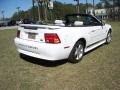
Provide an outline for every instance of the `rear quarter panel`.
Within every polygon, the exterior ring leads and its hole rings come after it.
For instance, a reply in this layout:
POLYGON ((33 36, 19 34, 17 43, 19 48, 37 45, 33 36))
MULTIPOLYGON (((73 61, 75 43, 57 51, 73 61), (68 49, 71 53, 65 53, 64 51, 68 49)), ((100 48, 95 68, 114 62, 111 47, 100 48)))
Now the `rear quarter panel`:
POLYGON ((73 47, 77 41, 81 38, 84 38, 86 41, 86 45, 89 44, 90 38, 89 37, 89 33, 88 35, 89 30, 88 29, 90 28, 85 27, 87 28, 83 27, 64 27, 54 32, 57 32, 64 46, 70 46, 72 49, 73 47))

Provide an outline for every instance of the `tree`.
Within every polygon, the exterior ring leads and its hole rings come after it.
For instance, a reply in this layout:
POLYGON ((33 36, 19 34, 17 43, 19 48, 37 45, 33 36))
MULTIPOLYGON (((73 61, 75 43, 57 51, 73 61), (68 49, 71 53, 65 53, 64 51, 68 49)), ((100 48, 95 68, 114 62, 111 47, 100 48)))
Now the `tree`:
POLYGON ((95 1, 93 0, 93 15, 95 15, 95 1))
POLYGON ((111 2, 112 4, 112 0, 100 0, 102 4, 103 2, 105 6, 105 8, 109 8, 112 7, 111 2))
POLYGON ((35 9, 34 11, 35 4, 34 6, 35 0, 32 0, 32 12, 34 22, 35 20, 35 9))
POLYGON ((44 9, 45 19, 46 23, 48 21, 47 17, 49 16, 47 16, 48 10, 47 12, 47 7, 49 0, 43 0, 44 5, 44 9))
POLYGON ((104 7, 103 6, 101 2, 100 1, 97 5, 96 3, 96 8, 100 9, 104 7))
POLYGON ((37 1, 38 7, 38 11, 39 21, 41 21, 41 15, 46 17, 44 17, 45 21, 47 21, 47 12, 48 14, 47 8, 48 2, 51 0, 35 0, 36 3, 37 1), (40 8, 41 10, 43 6, 44 10, 44 15, 42 15, 42 12, 40 15, 40 8), (40 7, 41 5, 41 9, 40 7))
MULTIPOLYGON (((76 7, 76 5, 72 4, 67 4, 56 1, 54 1, 54 7, 52 11, 52 16, 53 16, 52 20, 53 18, 52 22, 53 21, 56 19, 64 19, 64 17, 66 14, 75 13, 76 13, 76 9, 75 11, 76 7)), ((38 10, 38 6, 35 5, 34 8, 33 8, 33 7, 27 10, 28 11, 23 11, 21 10, 18 15, 17 12, 14 13, 12 17, 12 19, 16 20, 20 20, 18 18, 19 15, 22 19, 31 18, 33 19, 33 9, 34 9, 34 13, 36 13, 34 15, 35 19, 33 20, 39 20, 38 10)), ((40 9, 42 13, 40 13, 41 15, 41 20, 44 21, 50 21, 51 20, 50 13, 47 8, 47 6, 48 5, 44 6, 44 2, 42 2, 42 7, 40 7, 40 9), (45 11, 44 10, 45 6, 47 10, 47 16, 45 16, 45 11), (44 17, 47 17, 47 20, 45 20, 46 18, 44 17)), ((80 2, 79 8, 80 6, 80 13, 85 13, 86 11, 86 5, 81 3, 80 2)), ((88 4, 88 6, 93 6, 90 4, 88 4)), ((37 3, 36 1, 35 3, 37 3)))
POLYGON ((16 7, 18 16, 19 20, 20 19, 19 15, 20 11, 20 7, 16 7))
POLYGON ((116 8, 116 6, 120 7, 120 0, 99 0, 103 3, 104 3, 106 8, 109 8, 115 6, 116 8))
POLYGON ((86 13, 88 13, 88 0, 86 0, 86 13))
POLYGON ((120 0, 114 0, 114 5, 120 7, 120 0))
POLYGON ((41 16, 40 11, 40 7, 42 4, 41 5, 42 1, 40 0, 36 0, 36 1, 38 5, 38 11, 39 21, 41 21, 41 16))
POLYGON ((6 11, 2 10, 1 12, 3 17, 3 22, 4 20, 4 12, 6 11))
POLYGON ((79 6, 80 2, 79 0, 73 0, 77 2, 77 7, 76 5, 77 11, 77 13, 81 13, 80 12, 79 8, 80 10, 79 6))

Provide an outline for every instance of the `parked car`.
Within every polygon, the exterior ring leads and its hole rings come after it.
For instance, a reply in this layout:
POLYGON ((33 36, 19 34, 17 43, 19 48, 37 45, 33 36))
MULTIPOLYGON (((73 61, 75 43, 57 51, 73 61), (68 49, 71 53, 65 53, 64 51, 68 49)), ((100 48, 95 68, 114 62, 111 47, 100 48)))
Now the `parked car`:
POLYGON ((5 26, 3 27, 7 26, 9 21, 7 20, 3 20, 5 21, 0 21, 0 27, 2 27, 5 26))
POLYGON ((23 19, 23 24, 31 24, 36 23, 31 19, 23 19))
POLYGON ((112 29, 111 25, 103 23, 94 16, 87 14, 68 14, 70 15, 66 15, 65 18, 64 22, 59 20, 56 21, 54 25, 42 25, 28 24, 24 24, 20 25, 17 32, 17 36, 15 39, 15 43, 17 47, 18 52, 26 55, 42 59, 53 61, 64 59, 68 59, 70 62, 75 63, 79 62, 83 57, 84 53, 85 53, 101 45, 102 44, 107 43, 107 44, 111 42, 112 30, 112 29))
POLYGON ((16 21, 14 20, 10 20, 7 25, 8 26, 12 26, 16 25, 16 21))

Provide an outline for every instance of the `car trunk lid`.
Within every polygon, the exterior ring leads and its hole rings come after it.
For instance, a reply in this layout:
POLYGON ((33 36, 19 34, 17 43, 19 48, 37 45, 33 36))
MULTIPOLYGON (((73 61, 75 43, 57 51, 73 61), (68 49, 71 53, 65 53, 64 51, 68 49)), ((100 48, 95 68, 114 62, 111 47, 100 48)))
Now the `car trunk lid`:
POLYGON ((23 39, 32 41, 41 42, 45 42, 44 34, 47 33, 53 33, 55 29, 56 30, 60 28, 61 27, 55 26, 41 25, 37 25, 25 24, 21 24, 23 25, 19 25, 21 26, 17 29, 20 30, 20 38, 23 39))

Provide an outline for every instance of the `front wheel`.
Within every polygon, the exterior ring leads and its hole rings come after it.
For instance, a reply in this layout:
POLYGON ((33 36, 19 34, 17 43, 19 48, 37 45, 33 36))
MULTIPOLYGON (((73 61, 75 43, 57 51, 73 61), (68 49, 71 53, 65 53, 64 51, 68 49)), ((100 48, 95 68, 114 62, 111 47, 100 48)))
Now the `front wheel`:
POLYGON ((106 40, 106 44, 109 44, 112 40, 112 36, 111 32, 108 32, 106 40))
POLYGON ((73 48, 73 51, 72 49, 71 53, 69 57, 69 61, 72 63, 77 63, 83 58, 84 52, 84 43, 82 41, 78 41, 73 48))

